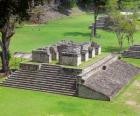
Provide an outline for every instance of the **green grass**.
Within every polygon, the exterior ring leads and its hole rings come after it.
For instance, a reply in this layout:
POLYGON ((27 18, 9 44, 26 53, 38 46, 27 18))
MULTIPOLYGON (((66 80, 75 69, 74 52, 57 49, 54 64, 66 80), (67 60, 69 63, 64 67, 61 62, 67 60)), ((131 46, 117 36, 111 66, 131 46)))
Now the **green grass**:
MULTIPOLYGON (((0 87, 0 116, 73 116, 130 116, 140 116, 140 75, 138 75, 135 80, 126 87, 110 102, 99 101, 72 97, 58 95, 46 93, 31 91, 23 90, 8 88, 0 87)), ((88 30, 88 26, 90 25, 94 18, 90 15, 83 15, 81 16, 66 18, 57 21, 49 22, 48 25, 42 25, 34 27, 35 26, 26 26, 22 28, 19 28, 16 30, 17 32, 13 38, 12 37, 11 50, 12 52, 19 51, 24 51, 29 52, 33 49, 51 44, 63 39, 70 39, 78 42, 87 41, 89 40, 90 30, 88 30)), ((117 40, 114 34, 110 32, 107 32, 102 30, 98 30, 98 36, 96 41, 102 46, 103 52, 107 52, 118 51, 118 45, 117 40)), ((140 67, 140 59, 134 59, 122 58, 126 61, 140 67)), ((140 34, 138 31, 135 35, 135 43, 140 44, 140 34)), ((124 48, 128 47, 127 45, 127 41, 125 41, 124 48)), ((15 63, 13 60, 13 66, 15 63)))
MULTIPOLYGON (((30 26, 25 26, 22 28, 18 28, 16 29, 16 33, 12 39, 11 46, 11 52, 19 51, 30 52, 34 49, 36 48, 45 46, 49 44, 53 44, 61 40, 65 40, 63 39, 70 40, 68 39, 73 40, 78 42, 89 41, 90 39, 90 31, 88 28, 88 26, 92 23, 94 18, 93 17, 92 15, 82 15, 80 16, 70 17, 59 20, 54 21, 50 22, 46 25, 30 26)), ((103 52, 109 52, 119 50, 118 47, 118 43, 115 34, 111 32, 107 32, 102 30, 99 30, 97 31, 98 35, 96 40, 103 48, 103 52)), ((140 43, 140 34, 138 31, 135 35, 135 43, 140 43)), ((127 41, 124 42, 124 46, 126 49, 127 45, 127 41)))
POLYGON ((25 90, 21 90, 9 88, 6 88, 0 87, 0 107, 1 111, 0 112, 0 116, 53 116, 72 116, 70 115, 77 116, 139 116, 140 114, 139 110, 140 106, 140 97, 139 99, 140 94, 139 89, 135 84, 136 82, 140 84, 140 74, 134 82, 123 90, 113 101, 109 102, 92 100, 85 99, 73 97, 64 96, 46 93, 37 92, 25 90), (137 103, 135 104, 129 104, 129 102, 131 103, 132 101, 137 103))

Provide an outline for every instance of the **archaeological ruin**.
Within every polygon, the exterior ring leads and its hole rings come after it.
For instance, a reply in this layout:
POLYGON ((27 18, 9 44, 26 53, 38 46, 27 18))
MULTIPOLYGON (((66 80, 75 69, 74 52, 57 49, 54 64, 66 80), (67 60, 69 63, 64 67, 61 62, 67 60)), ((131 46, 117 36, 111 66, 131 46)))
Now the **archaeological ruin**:
POLYGON ((92 58, 96 56, 94 55, 100 55, 101 53, 101 47, 95 43, 94 42, 90 43, 91 42, 87 42, 80 44, 78 44, 72 41, 67 41, 63 40, 55 45, 53 45, 46 47, 37 49, 32 51, 32 61, 36 62, 45 63, 50 63, 54 60, 58 60, 58 63, 62 65, 79 66, 81 63, 82 62, 88 61, 89 58, 92 58))
MULTIPOLYGON (((101 54, 101 46, 93 42, 77 43, 70 41, 61 41, 54 45, 52 45, 42 48, 37 49, 32 51, 32 62, 20 63, 20 69, 14 72, 5 80, 0 84, 2 86, 18 88, 25 89, 34 90, 53 93, 73 96, 92 99, 109 101, 125 86, 140 72, 140 69, 119 59, 118 60, 118 55, 114 54, 109 54, 96 62, 95 62, 84 68, 79 68, 79 65, 101 54), (57 64, 52 64, 53 61, 57 61, 57 64), (73 67, 66 67, 71 66, 73 67)), ((139 47, 138 45, 134 47, 139 47)), ((134 51, 137 50, 133 48, 134 51)))
POLYGON ((140 59, 140 45, 134 45, 132 46, 127 50, 122 53, 123 57, 132 58, 136 58, 140 59))

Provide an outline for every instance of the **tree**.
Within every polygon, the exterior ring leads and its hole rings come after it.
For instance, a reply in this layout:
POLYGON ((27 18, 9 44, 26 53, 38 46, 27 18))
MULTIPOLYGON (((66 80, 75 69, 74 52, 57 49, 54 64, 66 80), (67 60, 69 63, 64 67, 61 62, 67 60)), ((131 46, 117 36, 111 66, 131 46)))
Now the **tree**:
POLYGON ((9 49, 11 38, 15 33, 15 22, 18 21, 19 18, 23 17, 26 10, 24 10, 28 7, 24 7, 23 4, 27 3, 28 5, 27 1, 28 2, 27 0, 24 1, 20 0, 0 0, 0 34, 1 32, 0 41, 1 52, 0 56, 1 54, 2 67, 2 71, 6 73, 7 75, 10 69, 9 70, 9 65, 10 53, 9 49))
POLYGON ((95 20, 94 27, 94 31, 93 34, 95 38, 97 34, 96 32, 97 28, 96 29, 97 25, 97 18, 101 9, 105 6, 107 0, 93 0, 93 4, 94 14, 94 22, 95 20))
POLYGON ((113 22, 111 23, 112 25, 112 29, 116 35, 116 36, 118 40, 119 45, 122 50, 123 46, 123 42, 126 38, 127 39, 130 46, 130 43, 133 44, 133 41, 134 37, 133 39, 134 34, 136 31, 136 24, 137 24, 136 22, 137 16, 135 12, 137 10, 132 10, 132 8, 135 9, 135 6, 131 7, 131 8, 127 6, 127 7, 125 5, 121 5, 121 9, 120 11, 120 6, 118 4, 118 0, 110 0, 107 7, 108 7, 109 12, 108 13, 110 17, 110 22, 113 22), (127 13, 123 15, 122 13, 121 15, 122 8, 126 10, 127 9, 127 11, 131 11, 131 14, 127 14, 127 13))

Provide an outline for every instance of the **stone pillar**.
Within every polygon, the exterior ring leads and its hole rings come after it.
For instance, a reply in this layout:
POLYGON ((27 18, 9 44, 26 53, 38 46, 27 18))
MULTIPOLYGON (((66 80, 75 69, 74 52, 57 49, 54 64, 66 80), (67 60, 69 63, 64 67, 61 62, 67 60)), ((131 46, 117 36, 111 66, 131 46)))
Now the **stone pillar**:
POLYGON ((89 51, 88 49, 89 53, 89 58, 91 58, 95 57, 95 48, 93 47, 89 47, 89 51))
POLYGON ((101 46, 97 46, 95 49, 95 53, 96 55, 100 55, 101 53, 101 46))
POLYGON ((59 58, 59 54, 57 48, 57 46, 52 46, 50 47, 50 51, 52 58, 52 60, 58 60, 59 58))
POLYGON ((89 57, 89 52, 86 50, 82 50, 81 55, 81 60, 84 61, 88 61, 89 57))

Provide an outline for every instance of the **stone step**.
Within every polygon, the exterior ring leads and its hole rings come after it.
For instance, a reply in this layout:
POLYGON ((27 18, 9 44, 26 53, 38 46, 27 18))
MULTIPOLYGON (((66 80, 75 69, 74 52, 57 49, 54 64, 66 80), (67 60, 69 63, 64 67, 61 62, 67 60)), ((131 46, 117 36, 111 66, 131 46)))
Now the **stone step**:
POLYGON ((15 83, 16 84, 7 83, 3 85, 5 86, 9 85, 7 86, 11 87, 13 86, 18 87, 31 88, 35 88, 41 90, 52 91, 56 91, 64 93, 75 93, 76 91, 77 90, 67 89, 60 88, 58 89, 57 87, 51 88, 49 88, 37 86, 25 84, 20 85, 15 83))
POLYGON ((40 78, 31 76, 25 77, 27 76, 23 76, 19 75, 21 76, 18 75, 16 76, 12 76, 7 79, 11 79, 13 78, 18 79, 27 79, 31 80, 29 79, 35 80, 39 80, 44 81, 42 80, 46 81, 50 80, 55 81, 67 82, 71 83, 76 82, 76 80, 66 79, 54 77, 44 77, 40 78))
POLYGON ((66 82, 59 80, 60 81, 55 80, 57 81, 51 80, 47 81, 45 80, 39 80, 25 79, 18 79, 13 78, 6 80, 3 82, 14 81, 19 81, 23 82, 21 81, 30 83, 35 82, 39 82, 40 85, 40 83, 49 84, 54 84, 65 85, 70 86, 76 84, 76 82, 66 82))
POLYGON ((47 74, 45 73, 46 74, 41 73, 35 74, 26 73, 20 72, 22 73, 17 73, 10 75, 13 76, 25 76, 23 77, 29 76, 33 76, 37 77, 38 75, 39 78, 43 77, 41 78, 48 77, 58 78, 67 79, 75 80, 78 78, 74 76, 60 75, 47 74))
POLYGON ((44 70, 40 70, 40 72, 29 72, 31 71, 27 72, 29 71, 25 71, 21 70, 23 71, 18 71, 15 73, 12 74, 20 74, 18 73, 22 74, 20 73, 29 74, 43 75, 54 75, 61 76, 72 77, 74 75, 68 75, 61 73, 60 73, 47 72, 44 70))
POLYGON ((25 82, 22 83, 21 81, 19 81, 21 82, 17 81, 12 82, 14 81, 9 81, 5 83, 2 83, 6 85, 6 84, 19 85, 25 85, 26 86, 27 85, 34 86, 42 88, 45 88, 50 89, 48 88, 53 89, 51 88, 55 89, 59 89, 62 90, 60 89, 64 90, 68 90, 72 91, 76 90, 75 87, 69 87, 68 89, 68 86, 64 86, 60 85, 56 84, 58 85, 54 85, 50 84, 51 85, 47 84, 49 85, 45 84, 47 85, 43 84, 40 83, 39 85, 36 81, 36 83, 31 82, 33 83, 29 82, 31 83, 25 82))
POLYGON ((50 65, 42 64, 41 67, 45 67, 57 69, 61 69, 63 67, 56 65, 52 65, 48 64, 50 65))
POLYGON ((9 85, 3 85, 3 87, 10 87, 20 89, 31 90, 36 91, 47 92, 57 94, 59 94, 71 96, 75 96, 76 94, 76 92, 63 92, 63 93, 60 91, 47 90, 42 88, 43 89, 35 88, 31 87, 33 88, 29 87, 28 88, 23 86, 17 86, 19 87, 12 85, 13 86, 9 85))
POLYGON ((48 75, 50 76, 38 75, 33 75, 19 74, 16 74, 12 75, 8 78, 12 78, 13 77, 14 78, 16 77, 19 78, 17 77, 22 78, 29 78, 27 77, 35 79, 37 78, 38 79, 51 79, 58 80, 56 79, 60 80, 69 81, 73 82, 77 80, 77 78, 66 77, 60 76, 56 76, 48 75))

